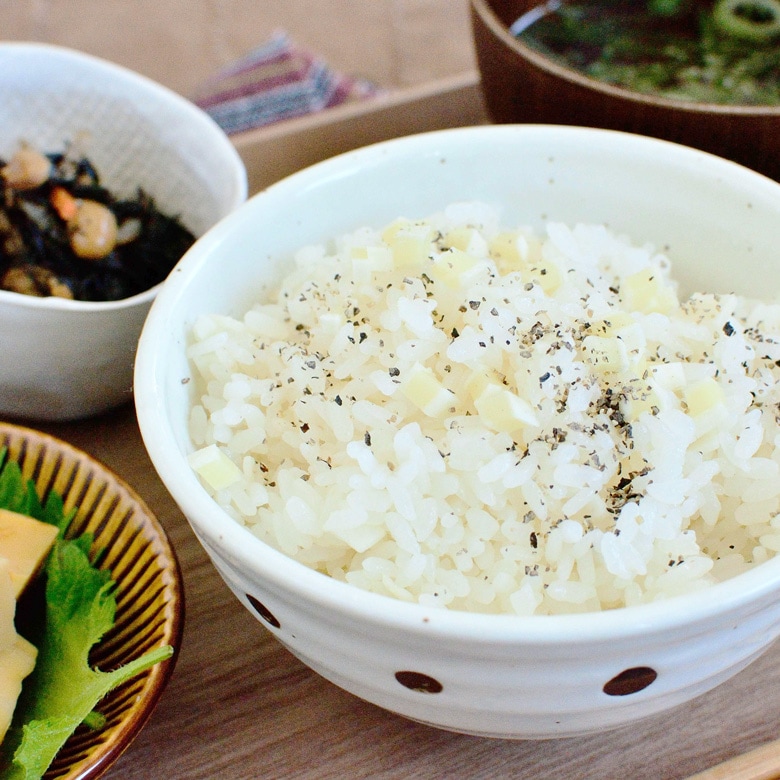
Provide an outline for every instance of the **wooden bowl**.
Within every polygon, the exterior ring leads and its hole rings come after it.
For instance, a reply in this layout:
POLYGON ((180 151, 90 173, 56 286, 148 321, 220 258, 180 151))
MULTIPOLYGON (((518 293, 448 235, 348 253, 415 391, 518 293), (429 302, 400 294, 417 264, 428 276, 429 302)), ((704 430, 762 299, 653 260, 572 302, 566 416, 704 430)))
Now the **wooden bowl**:
POLYGON ((174 668, 182 636, 184 613, 183 590, 179 563, 162 527, 139 496, 116 475, 85 453, 51 436, 22 427, 0 422, 0 448, 7 447, 9 459, 19 463, 25 479, 33 479, 40 497, 55 489, 63 497, 66 511, 77 506, 78 510, 68 530, 68 536, 76 536, 86 531, 94 533, 94 548, 106 550, 99 567, 109 569, 116 584, 117 609, 115 625, 92 651, 91 662, 101 669, 115 668, 158 646, 172 645, 175 653, 171 659, 155 666, 115 689, 101 703, 98 710, 108 718, 105 727, 96 731, 81 726, 66 743, 45 775, 46 780, 94 780, 103 775, 131 743, 151 714, 174 668))
POLYGON ((540 4, 540 0, 471 0, 471 17, 477 59, 487 111, 493 121, 499 123, 545 123, 578 125, 620 130, 652 136, 698 148, 745 165, 780 181, 780 106, 730 106, 672 100, 634 92, 598 81, 554 62, 515 38, 507 29, 523 13, 540 4))

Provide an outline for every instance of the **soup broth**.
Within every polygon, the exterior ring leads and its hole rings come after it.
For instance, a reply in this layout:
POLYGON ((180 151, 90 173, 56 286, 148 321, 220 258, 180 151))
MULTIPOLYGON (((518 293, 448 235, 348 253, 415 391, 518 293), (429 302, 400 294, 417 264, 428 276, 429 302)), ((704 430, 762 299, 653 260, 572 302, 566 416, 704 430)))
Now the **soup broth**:
POLYGON ((653 93, 667 98, 715 104, 780 105, 780 0, 718 0, 714 3, 689 0, 650 0, 644 3, 625 0, 589 0, 568 3, 552 0, 522 16, 511 28, 520 40, 551 58, 601 81, 643 93, 653 93))

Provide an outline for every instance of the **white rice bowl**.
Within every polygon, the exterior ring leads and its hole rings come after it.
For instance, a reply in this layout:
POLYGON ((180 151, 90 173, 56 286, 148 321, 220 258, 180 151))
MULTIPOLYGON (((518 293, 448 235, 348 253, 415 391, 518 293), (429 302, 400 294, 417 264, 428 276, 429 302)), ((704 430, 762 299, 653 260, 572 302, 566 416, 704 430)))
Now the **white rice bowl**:
POLYGON ((348 153, 295 174, 254 197, 195 243, 165 283, 146 321, 136 360, 135 394, 140 430, 154 466, 235 597, 291 652, 331 682, 387 710, 446 729, 496 737, 547 738, 603 731, 682 704, 733 676, 765 651, 780 634, 780 556, 774 556, 775 345, 765 340, 778 330, 780 184, 701 152, 639 136, 582 128, 523 125, 474 127, 403 138, 348 153), (357 232, 363 244, 403 214, 411 220, 438 219, 448 203, 497 207, 501 231, 529 226, 540 239, 550 236, 579 274, 599 285, 666 257, 681 310, 641 311, 650 300, 667 301, 664 285, 642 303, 642 284, 634 285, 635 301, 587 287, 594 316, 615 304, 632 312, 609 327, 590 315, 588 337, 611 336, 604 354, 628 377, 636 353, 652 370, 652 395, 637 387, 637 401, 609 403, 595 416, 585 412, 619 376, 594 370, 600 342, 581 335, 582 304, 563 274, 552 304, 524 279, 509 307, 482 264, 455 264, 469 279, 465 313, 435 303, 450 319, 440 332, 418 281, 392 300, 381 320, 343 308, 327 327, 306 328, 307 318, 322 316, 305 301, 289 301, 294 329, 271 303, 290 273, 309 280, 329 256, 348 251, 333 241, 357 232), (499 343, 511 311, 535 302, 564 313, 577 328, 560 339, 523 321, 538 338, 509 373, 511 346, 499 343), (597 433, 604 472, 576 448, 581 431, 551 434, 567 379, 570 383, 563 420, 605 424, 597 433), (631 426, 631 441, 651 459, 653 479, 629 457, 630 483, 620 484, 614 457, 619 412, 631 426), (533 415, 500 393, 476 400, 488 386, 520 390, 533 415), (252 375, 255 355, 284 380, 282 389, 252 375), (281 366, 269 345, 292 337, 291 363, 281 366), (595 272, 602 241, 612 255, 608 273, 595 272), (554 475, 553 483, 524 479, 530 465, 554 475), (286 379, 307 383, 312 394, 286 392, 286 379), (386 351, 377 349, 378 327, 393 334, 386 351), (217 378, 200 376, 223 362, 231 367, 217 378), (556 339, 577 346, 541 355, 556 339), (307 329, 329 348, 305 346, 307 329), (681 370, 674 366, 682 349, 693 353, 681 370), (452 389, 457 397, 454 413, 443 403, 452 389), (475 333, 480 322, 488 336, 484 349, 475 333), (478 378, 477 365, 503 372, 478 378), (431 520, 446 504, 450 509, 438 526, 431 520), (324 369, 332 370, 333 388, 326 390, 324 369), (414 372, 415 362, 437 373, 414 372))

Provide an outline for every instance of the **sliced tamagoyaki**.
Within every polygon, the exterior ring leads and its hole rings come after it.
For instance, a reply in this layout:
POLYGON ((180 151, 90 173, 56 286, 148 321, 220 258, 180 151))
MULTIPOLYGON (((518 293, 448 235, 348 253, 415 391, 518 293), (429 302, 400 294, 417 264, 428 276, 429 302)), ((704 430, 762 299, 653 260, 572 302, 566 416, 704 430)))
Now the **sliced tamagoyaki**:
POLYGON ((17 633, 14 623, 17 599, 40 570, 58 534, 57 526, 0 508, 0 743, 9 728, 24 678, 32 672, 38 652, 33 645, 17 633))

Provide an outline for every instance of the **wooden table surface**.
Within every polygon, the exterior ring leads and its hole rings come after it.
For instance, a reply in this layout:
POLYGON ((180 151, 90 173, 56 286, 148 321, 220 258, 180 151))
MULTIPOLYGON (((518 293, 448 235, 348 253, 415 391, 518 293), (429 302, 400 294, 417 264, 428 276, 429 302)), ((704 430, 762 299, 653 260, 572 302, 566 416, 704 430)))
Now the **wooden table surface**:
POLYGON ((76 423, 32 424, 75 445, 108 465, 144 498, 167 531, 180 559, 185 583, 186 613, 184 640, 175 671, 151 719, 134 742, 104 778, 110 780, 248 780, 253 778, 376 779, 429 778, 433 779, 518 778, 538 780, 675 780, 705 769, 718 762, 775 738, 780 720, 780 646, 776 646, 746 670, 713 691, 684 706, 612 732, 589 737, 542 741, 493 740, 446 732, 412 722, 360 700, 329 683, 299 662, 238 602, 219 577, 154 470, 141 440, 132 404, 101 417, 76 423))
MULTIPOLYGON (((780 736, 780 644, 747 669, 712 692, 670 712, 610 733, 566 740, 515 742, 459 735, 416 724, 357 699, 314 674, 291 654, 229 593, 153 469, 142 444, 132 404, 113 412, 92 420, 66 424, 28 423, 74 444, 110 466, 144 498, 165 527, 178 554, 185 579, 186 613, 184 640, 175 671, 153 715, 134 743, 105 776, 105 780, 232 780, 299 778, 353 780, 518 778, 544 780, 677 780, 780 736)), ((123 36, 105 37, 111 19, 99 17, 97 3, 26 0, 9 6, 7 38, 38 38, 79 47, 136 68, 187 94, 195 82, 218 67, 217 55, 226 60, 263 39, 265 22, 245 23, 248 11, 269 17, 267 26, 286 25, 300 41, 324 53, 334 66, 376 78, 380 83, 404 85, 462 70, 472 62, 463 0, 383 0, 382 5, 327 0, 332 25, 317 38, 321 18, 309 2, 248 4, 234 0, 187 5, 187 16, 197 28, 201 15, 203 35, 178 35, 172 45, 167 18, 180 20, 183 7, 177 0, 145 1, 134 25, 121 24, 123 36), (354 17, 354 7, 394 22, 370 27, 375 33, 356 48, 352 28, 339 20, 354 17), (442 29, 442 13, 454 20, 448 33, 449 49, 432 56, 426 29, 442 29), (232 48, 213 40, 214 17, 222 19, 232 48), (387 72, 363 73, 355 63, 366 61, 366 51, 375 70, 384 64, 387 72), (155 30, 166 37, 164 48, 147 44, 155 30), (332 30, 343 29, 354 45, 344 48, 332 30), (440 68, 434 74, 427 71, 432 62, 440 68), (206 54, 196 56, 184 44, 206 54), (146 42, 139 47, 132 33, 146 42)), ((322 128, 315 126, 296 147, 301 160, 275 159, 291 153, 292 145, 274 129, 262 146, 250 138, 240 146, 248 161, 262 161, 275 178, 325 152, 342 151, 333 134, 321 138, 322 128)), ((413 116, 390 105, 370 134, 354 135, 356 128, 349 124, 350 137, 365 142, 398 132, 401 120, 406 131, 425 129, 415 102, 413 116)), ((103 15, 120 14, 119 4, 98 4, 103 15)), ((466 110, 461 121, 474 121, 474 112, 466 110)))

